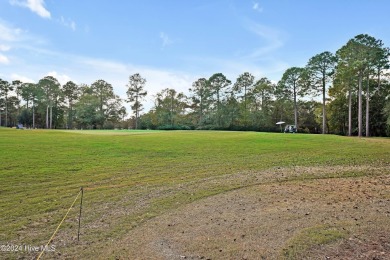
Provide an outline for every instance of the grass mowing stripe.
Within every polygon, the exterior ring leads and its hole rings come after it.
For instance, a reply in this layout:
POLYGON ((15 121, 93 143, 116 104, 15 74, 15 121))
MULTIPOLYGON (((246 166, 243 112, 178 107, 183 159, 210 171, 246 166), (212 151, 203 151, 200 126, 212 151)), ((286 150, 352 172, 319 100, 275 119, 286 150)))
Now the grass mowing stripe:
MULTIPOLYGON (((141 199, 151 193, 171 186, 174 194, 179 185, 198 181, 203 179, 248 171, 259 171, 275 167, 311 166, 366 165, 389 165, 390 151, 390 139, 382 138, 362 139, 327 135, 315 135, 244 132, 197 131, 148 132, 116 131, 77 131, 43 130, 19 130, 0 128, 0 176, 1 180, 0 193, 0 217, 1 221, 0 234, 0 242, 17 241, 40 243, 47 234, 39 229, 52 227, 54 217, 68 199, 70 192, 82 186, 89 190, 86 195, 86 218, 87 225, 100 227, 91 228, 88 238, 100 245, 98 240, 105 236, 105 232, 111 236, 122 234, 135 224, 127 225, 121 220, 126 219, 135 221, 148 212, 137 211, 137 206, 130 201, 134 195, 141 199), (113 210, 117 217, 112 219, 109 228, 99 222, 107 209, 113 210), (88 208, 97 211, 92 213, 88 208)), ((173 207, 178 203, 190 203, 179 192, 177 197, 173 196, 154 200, 154 214, 159 214, 173 207)), ((194 193, 194 200, 224 191, 226 187, 222 184, 213 191, 204 191, 201 186, 194 193)))

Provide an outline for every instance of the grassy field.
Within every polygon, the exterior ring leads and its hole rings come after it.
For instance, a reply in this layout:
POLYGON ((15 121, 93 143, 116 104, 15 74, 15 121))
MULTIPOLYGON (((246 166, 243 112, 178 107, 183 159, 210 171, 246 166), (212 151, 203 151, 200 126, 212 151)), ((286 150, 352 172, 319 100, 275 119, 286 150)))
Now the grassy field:
MULTIPOLYGON (((299 185, 305 182, 327 179, 364 178, 379 178, 390 174, 390 139, 380 138, 352 138, 328 135, 279 134, 274 133, 198 131, 101 131, 21 130, 0 128, 0 195, 0 245, 44 245, 56 228, 82 186, 84 193, 81 241, 77 242, 77 229, 78 207, 74 207, 52 243, 56 248, 55 252, 46 252, 42 259, 59 258, 125 258, 135 247, 129 239, 129 233, 146 227, 152 222, 183 208, 197 205, 206 198, 210 199, 239 190, 278 183, 285 185, 292 183, 299 185)), ((303 229, 278 247, 281 256, 292 258, 321 244, 330 244, 347 236, 345 232, 328 225, 319 225, 303 229), (306 233, 316 238, 307 242, 306 233), (321 230, 315 233, 316 228, 321 230)), ((35 257, 37 252, 0 252, 0 257, 13 259, 35 257)), ((378 200, 390 201, 388 186, 383 190, 378 190, 378 200)), ((167 252, 164 259, 175 259, 167 252)), ((202 255, 207 255, 207 249, 203 250, 202 255)), ((138 258, 143 259, 141 250, 138 258)), ((197 250, 192 247, 184 250, 197 250)), ((212 254, 214 260, 219 256, 212 254)), ((336 223, 338 228, 343 223, 336 223)))

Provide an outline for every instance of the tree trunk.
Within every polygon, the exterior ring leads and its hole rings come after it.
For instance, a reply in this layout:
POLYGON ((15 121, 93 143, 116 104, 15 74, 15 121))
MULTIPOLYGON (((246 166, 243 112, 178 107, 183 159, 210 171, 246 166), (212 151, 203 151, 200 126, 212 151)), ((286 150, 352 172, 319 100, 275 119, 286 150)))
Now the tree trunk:
POLYGON ((53 111, 52 106, 50 106, 50 129, 52 129, 52 115, 53 117, 52 113, 52 109, 53 111))
POLYGON ((219 89, 217 92, 217 125, 219 126, 221 125, 220 120, 220 104, 219 89))
POLYGON ((264 91, 262 91, 261 94, 261 110, 264 111, 264 107, 265 99, 264 95, 265 95, 264 91))
POLYGON ((244 86, 244 125, 246 128, 247 124, 247 108, 246 93, 246 86, 244 86))
POLYGON ((16 95, 18 102, 18 110, 17 108, 18 112, 18 118, 20 115, 20 103, 18 91, 16 89, 16 95))
POLYGON ((32 101, 32 105, 33 111, 32 109, 33 116, 32 114, 33 118, 33 129, 35 129, 35 113, 34 100, 32 101))
POLYGON ((296 86, 294 82, 294 88, 293 93, 294 91, 293 95, 294 93, 294 114, 295 126, 298 131, 298 120, 297 105, 296 90, 296 86))
POLYGON ((363 76, 361 72, 359 74, 358 91, 358 136, 361 137, 362 137, 362 80, 363 76))
POLYGON ((138 129, 138 111, 136 108, 135 115, 135 129, 138 129))
POLYGON ((325 134, 327 132, 326 117, 326 96, 325 98, 326 92, 326 88, 325 75, 323 75, 322 81, 323 89, 322 87, 323 101, 323 125, 322 134, 325 134))
POLYGON ((8 127, 8 108, 7 110, 8 105, 7 102, 8 104, 7 97, 6 95, 5 102, 5 127, 8 127))
POLYGON ((137 107, 136 118, 136 129, 138 129, 139 121, 139 110, 137 107))
POLYGON ((172 127, 173 125, 173 98, 175 97, 171 96, 171 101, 170 116, 170 120, 171 122, 170 123, 172 127))
POLYGON ((135 113, 136 111, 135 115, 136 117, 135 124, 135 129, 138 129, 138 124, 139 112, 138 99, 138 95, 136 95, 135 104, 135 111, 136 109, 135 113))
POLYGON ((351 89, 349 89, 348 92, 348 136, 351 136, 352 134, 352 96, 351 89))
POLYGON ((279 108, 280 108, 280 120, 278 121, 283 121, 283 108, 281 104, 279 108))
POLYGON ((6 93, 5 96, 5 127, 8 127, 8 93, 6 93))
POLYGON ((46 129, 50 128, 49 127, 49 105, 47 105, 46 114, 46 129))
POLYGON ((202 121, 203 117, 203 100, 202 95, 201 93, 200 100, 200 112, 199 121, 198 125, 201 125, 203 120, 202 121))
POLYGON ((369 105, 370 99, 369 82, 369 75, 367 75, 367 82, 366 99, 366 137, 369 137, 370 136, 369 129, 369 105))
POLYGON ((72 108, 72 104, 70 101, 69 108, 68 123, 68 127, 69 129, 73 129, 73 115, 72 108))
POLYGON ((246 113, 247 106, 246 91, 246 86, 244 86, 244 105, 245 111, 246 113))

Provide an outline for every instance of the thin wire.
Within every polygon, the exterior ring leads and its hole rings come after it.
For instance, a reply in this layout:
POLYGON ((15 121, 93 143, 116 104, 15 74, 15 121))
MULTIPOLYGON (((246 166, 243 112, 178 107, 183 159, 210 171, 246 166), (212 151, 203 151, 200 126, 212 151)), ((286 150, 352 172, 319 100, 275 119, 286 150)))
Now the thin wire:
POLYGON ((37 260, 39 260, 45 250, 48 246, 49 244, 52 240, 62 224, 66 218, 68 214, 72 208, 81 192, 81 190, 80 190, 72 204, 65 215, 60 223, 57 227, 53 234, 47 243, 43 249, 42 247, 42 250, 38 257, 37 256, 37 260))

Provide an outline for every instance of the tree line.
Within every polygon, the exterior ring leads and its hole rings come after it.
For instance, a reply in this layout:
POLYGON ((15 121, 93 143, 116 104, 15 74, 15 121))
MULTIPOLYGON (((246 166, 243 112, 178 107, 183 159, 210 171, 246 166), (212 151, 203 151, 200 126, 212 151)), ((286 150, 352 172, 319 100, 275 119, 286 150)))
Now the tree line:
POLYGON ((146 80, 138 73, 130 76, 127 86, 127 99, 123 100, 116 95, 111 84, 103 80, 97 80, 90 85, 84 84, 78 85, 71 81, 61 86, 57 79, 49 75, 34 83, 24 83, 18 80, 10 82, 0 79, 0 126, 14 126, 19 123, 31 128, 102 129, 124 128, 143 129, 197 129, 281 131, 276 122, 283 121, 297 126, 298 132, 317 133, 332 133, 345 135, 390 136, 390 84, 388 76, 390 49, 384 46, 382 41, 366 34, 356 36, 334 53, 326 51, 310 58, 305 67, 293 67, 286 69, 278 83, 273 82, 266 77, 255 79, 254 75, 248 72, 241 73, 233 82, 222 73, 216 73, 207 78, 200 78, 193 82, 188 95, 171 88, 164 89, 153 96, 154 104, 153 108, 143 113, 143 103, 147 95, 146 80), (130 103, 133 114, 128 120, 124 102, 130 103))

